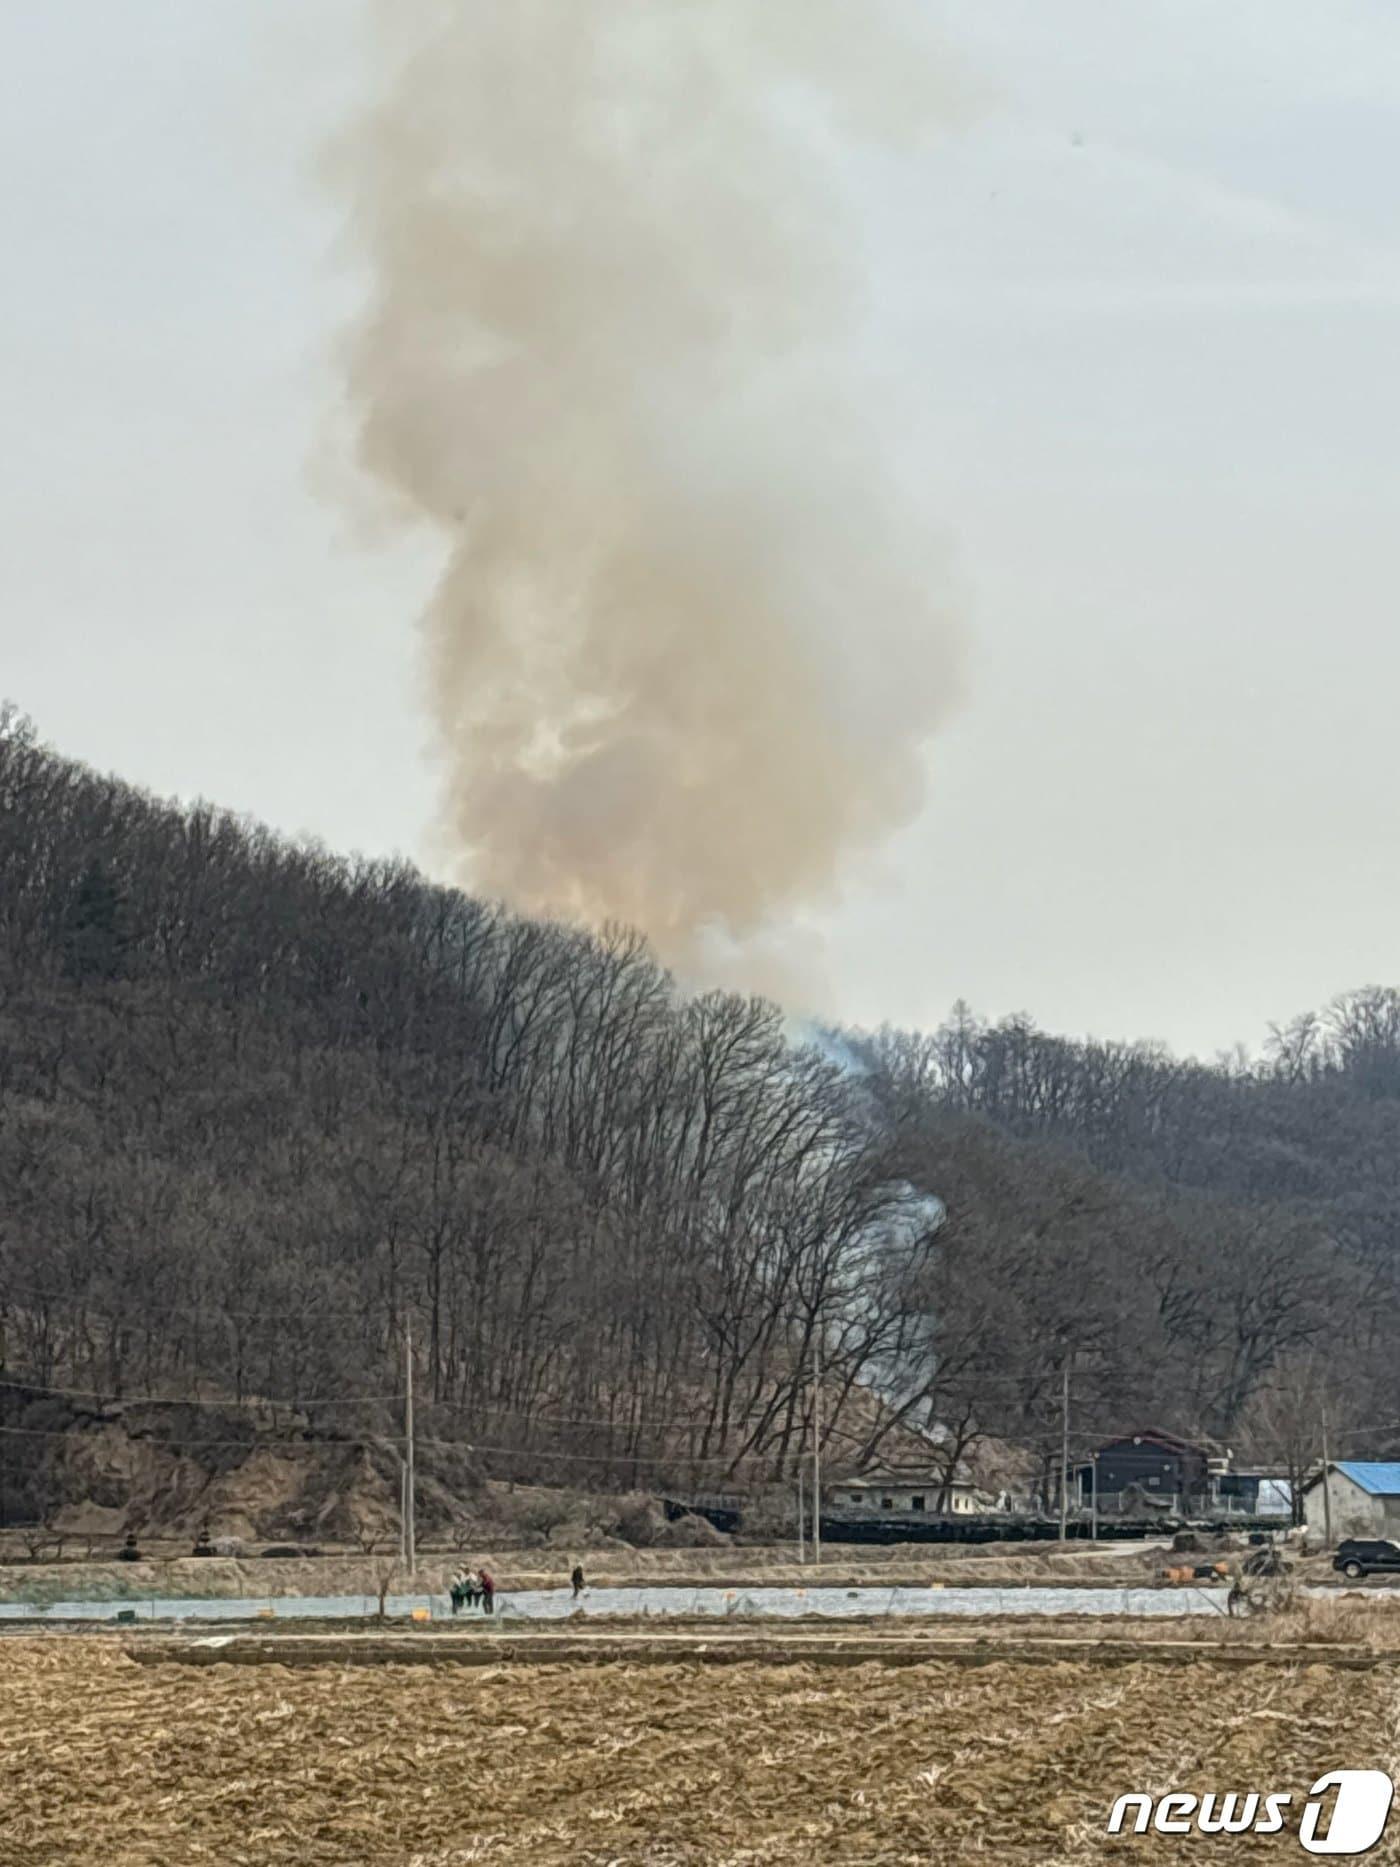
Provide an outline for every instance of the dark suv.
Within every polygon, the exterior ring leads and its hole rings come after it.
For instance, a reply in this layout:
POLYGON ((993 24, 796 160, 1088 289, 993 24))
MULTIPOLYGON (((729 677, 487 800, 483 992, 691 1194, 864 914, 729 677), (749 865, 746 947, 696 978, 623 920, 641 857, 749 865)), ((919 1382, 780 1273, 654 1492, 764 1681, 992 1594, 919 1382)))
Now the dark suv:
POLYGON ((1400 1572, 1400 1545, 1388 1540, 1345 1539, 1339 1544, 1332 1567, 1351 1579, 1359 1579, 1372 1573, 1400 1572))

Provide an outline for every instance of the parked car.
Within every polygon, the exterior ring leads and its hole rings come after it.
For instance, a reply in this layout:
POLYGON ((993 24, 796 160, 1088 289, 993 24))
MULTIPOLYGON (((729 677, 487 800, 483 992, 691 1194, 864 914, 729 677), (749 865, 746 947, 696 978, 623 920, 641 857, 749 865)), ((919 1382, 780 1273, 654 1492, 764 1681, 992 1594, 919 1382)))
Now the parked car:
POLYGON ((1351 1579, 1359 1579, 1373 1573, 1400 1572, 1400 1546, 1389 1540, 1344 1539, 1339 1545, 1333 1563, 1333 1568, 1351 1579))

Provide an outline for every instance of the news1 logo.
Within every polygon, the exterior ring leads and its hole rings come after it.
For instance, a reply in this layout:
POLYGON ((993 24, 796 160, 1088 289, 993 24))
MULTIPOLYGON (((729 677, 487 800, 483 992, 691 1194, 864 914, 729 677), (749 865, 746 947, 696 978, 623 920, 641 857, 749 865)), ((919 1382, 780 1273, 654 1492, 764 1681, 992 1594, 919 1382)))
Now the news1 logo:
MULTIPOLYGON (((1159 1797, 1140 1792, 1124 1794, 1115 1801, 1106 1827, 1109 1834, 1154 1832, 1167 1837, 1200 1834, 1280 1833, 1285 1825, 1285 1814, 1295 1799, 1288 1793, 1251 1791, 1198 1795, 1175 1791, 1159 1797)), ((1319 1777, 1312 1785, 1300 1815, 1298 1839, 1304 1850, 1314 1855, 1357 1856, 1370 1851, 1383 1837, 1395 1790, 1390 1775, 1378 1770, 1336 1770, 1319 1777)))

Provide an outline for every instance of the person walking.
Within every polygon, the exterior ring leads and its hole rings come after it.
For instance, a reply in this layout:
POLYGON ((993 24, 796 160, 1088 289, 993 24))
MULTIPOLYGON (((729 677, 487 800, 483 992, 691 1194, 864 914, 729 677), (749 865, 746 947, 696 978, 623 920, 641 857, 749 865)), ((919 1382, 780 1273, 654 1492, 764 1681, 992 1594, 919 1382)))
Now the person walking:
POLYGON ((484 1566, 479 1572, 477 1579, 484 1613, 489 1616, 494 1613, 495 1579, 484 1566))
POLYGON ((583 1568, 580 1564, 576 1564, 573 1569, 571 1577, 573 1599, 577 1600, 585 1588, 585 1580, 583 1568))

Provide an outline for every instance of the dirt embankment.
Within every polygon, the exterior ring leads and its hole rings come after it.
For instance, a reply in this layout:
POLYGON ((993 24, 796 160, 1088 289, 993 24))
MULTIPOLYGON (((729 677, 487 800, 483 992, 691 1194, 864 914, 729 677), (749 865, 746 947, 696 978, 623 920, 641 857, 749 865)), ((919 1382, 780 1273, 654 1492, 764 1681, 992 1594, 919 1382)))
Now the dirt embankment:
MULTIPOLYGON (((350 1434, 283 1410, 194 1402, 99 1400, 53 1394, 10 1382, 0 1385, 0 1424, 5 1427, 7 1456, 0 1471, 0 1523, 31 1527, 30 1536, 77 1545, 119 1542, 128 1530, 145 1539, 168 1533, 191 1543, 198 1530, 252 1544, 280 1540, 352 1543, 367 1536, 389 1536, 398 1517, 399 1460, 393 1439, 370 1431, 350 1434)), ((490 1499, 468 1449, 433 1442, 420 1458, 419 1511, 425 1530, 448 1529, 490 1499)))
MULTIPOLYGON (((80 1555, 89 1561, 114 1556, 129 1533, 147 1555, 187 1553, 202 1533, 224 1554, 252 1557, 268 1545, 293 1544, 324 1550, 385 1551, 398 1544, 402 1444, 380 1408, 382 1431, 343 1432, 335 1423, 264 1406, 162 1401, 96 1401, 55 1394, 0 1382, 0 1420, 7 1454, 0 1467, 0 1556, 80 1555)), ((724 1547, 729 1540, 698 1515, 669 1520, 658 1498, 649 1494, 582 1492, 559 1486, 487 1480, 467 1445, 430 1437, 418 1444, 416 1494, 419 1542, 456 1550, 724 1547)))

